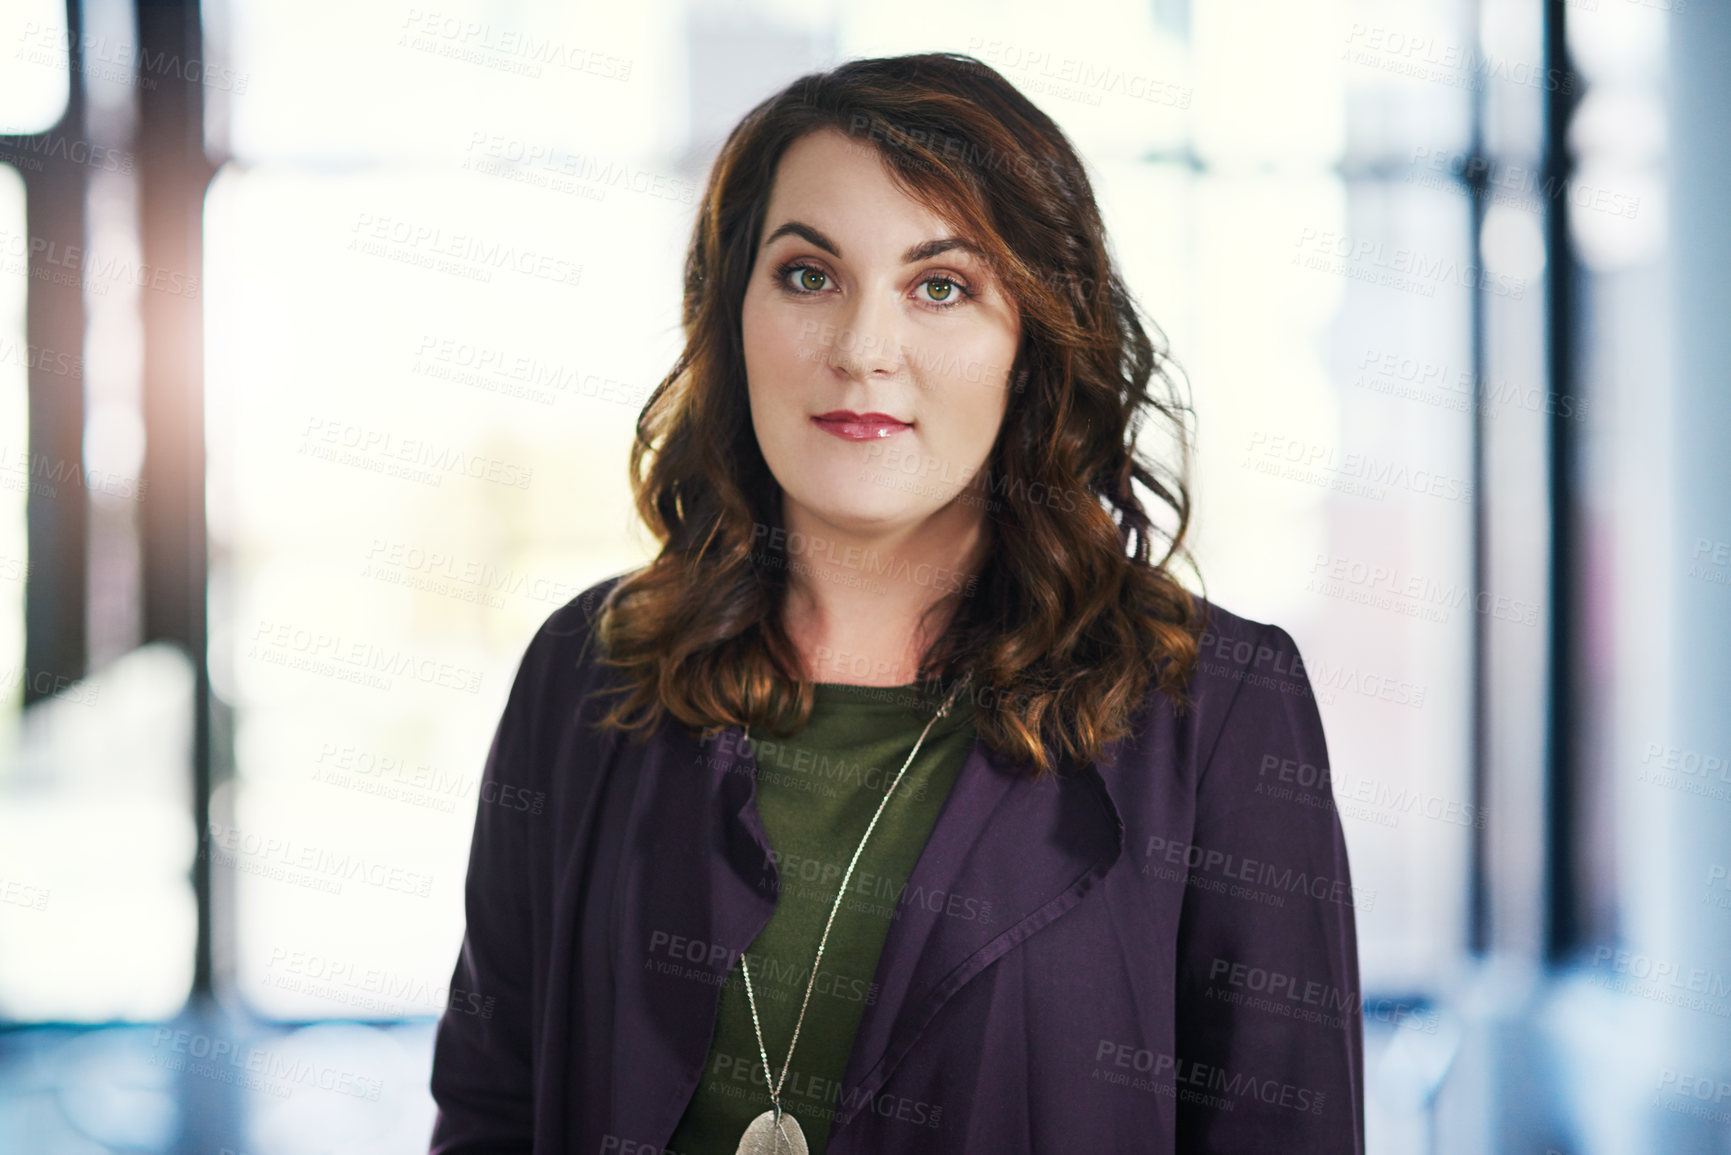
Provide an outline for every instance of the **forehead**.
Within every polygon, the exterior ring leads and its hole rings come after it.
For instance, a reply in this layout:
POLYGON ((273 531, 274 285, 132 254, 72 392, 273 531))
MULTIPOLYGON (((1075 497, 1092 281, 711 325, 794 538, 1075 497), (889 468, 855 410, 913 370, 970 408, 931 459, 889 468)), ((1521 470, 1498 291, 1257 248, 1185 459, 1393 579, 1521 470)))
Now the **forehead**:
POLYGON ((833 129, 822 129, 799 138, 785 150, 778 165, 766 213, 764 235, 789 220, 798 220, 817 228, 837 241, 849 257, 857 247, 882 245, 900 248, 913 242, 947 236, 959 230, 898 186, 876 148, 833 129))

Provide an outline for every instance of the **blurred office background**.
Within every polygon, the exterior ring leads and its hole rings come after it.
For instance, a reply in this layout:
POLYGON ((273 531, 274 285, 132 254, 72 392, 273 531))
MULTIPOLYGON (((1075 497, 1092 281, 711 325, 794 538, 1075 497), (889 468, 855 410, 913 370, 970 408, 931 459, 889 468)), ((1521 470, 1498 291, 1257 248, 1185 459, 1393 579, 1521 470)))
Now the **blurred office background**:
POLYGON ((426 1150, 431 1036, 463 929, 462 884, 480 769, 519 656, 540 621, 590 583, 638 564, 651 545, 631 516, 625 464, 637 408, 677 355, 680 260, 707 165, 738 116, 796 76, 856 56, 952 49, 994 65, 1060 123, 1089 163, 1120 261, 1189 378, 1199 428, 1195 548, 1210 597, 1298 639, 1322 708, 1360 909, 1370 1152, 1731 1153, 1731 325, 1731 8, 1704 0, 1092 0, 1088 3, 450 0, 433 7, 310 0, 4 0, 0 34, 0 1151, 27 1153, 403 1153, 426 1150))

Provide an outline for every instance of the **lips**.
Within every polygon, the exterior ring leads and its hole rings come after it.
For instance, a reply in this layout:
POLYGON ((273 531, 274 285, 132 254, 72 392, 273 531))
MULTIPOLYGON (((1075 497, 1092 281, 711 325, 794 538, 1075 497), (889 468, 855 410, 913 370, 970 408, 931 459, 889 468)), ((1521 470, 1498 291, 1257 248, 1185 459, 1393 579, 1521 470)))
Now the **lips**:
POLYGON ((836 410, 815 416, 811 420, 824 431, 847 440, 859 441, 885 438, 912 428, 912 424, 879 412, 856 413, 849 410, 836 410))

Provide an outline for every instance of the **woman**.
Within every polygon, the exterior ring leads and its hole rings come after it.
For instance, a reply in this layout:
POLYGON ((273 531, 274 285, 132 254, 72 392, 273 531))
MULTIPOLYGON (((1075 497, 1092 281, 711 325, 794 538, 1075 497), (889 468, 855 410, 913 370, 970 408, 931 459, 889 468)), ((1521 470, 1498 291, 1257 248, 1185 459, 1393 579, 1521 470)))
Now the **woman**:
POLYGON ((434 1050, 435 1152, 1361 1152, 1362 1056, 1352 886, 1333 802, 1280 784, 1328 765, 1319 716, 1292 638, 1192 597, 1168 574, 1189 520, 1184 476, 1138 457, 1135 437, 1150 414, 1187 459, 1185 415, 1111 259, 1085 170, 1058 128, 995 72, 967 56, 926 55, 855 62, 799 80, 752 111, 731 134, 712 168, 686 264, 684 354, 644 408, 631 464, 639 511, 664 544, 651 565, 600 583, 551 616, 529 645, 490 752, 466 884, 468 927, 434 1050), (1172 514, 1159 560, 1137 481, 1172 514), (546 795, 540 813, 486 800, 546 795))

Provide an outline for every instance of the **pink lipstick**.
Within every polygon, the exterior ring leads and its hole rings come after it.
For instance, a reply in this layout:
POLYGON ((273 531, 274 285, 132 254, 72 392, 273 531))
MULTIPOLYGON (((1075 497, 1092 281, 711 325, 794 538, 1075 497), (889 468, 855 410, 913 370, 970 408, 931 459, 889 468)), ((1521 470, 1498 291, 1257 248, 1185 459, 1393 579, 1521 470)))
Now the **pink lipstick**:
POLYGON ((904 430, 912 428, 912 424, 879 412, 858 413, 848 410, 834 410, 811 418, 818 427, 835 436, 854 441, 872 440, 891 436, 904 430))

